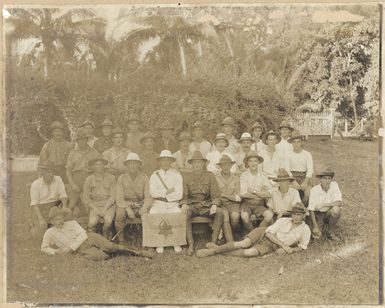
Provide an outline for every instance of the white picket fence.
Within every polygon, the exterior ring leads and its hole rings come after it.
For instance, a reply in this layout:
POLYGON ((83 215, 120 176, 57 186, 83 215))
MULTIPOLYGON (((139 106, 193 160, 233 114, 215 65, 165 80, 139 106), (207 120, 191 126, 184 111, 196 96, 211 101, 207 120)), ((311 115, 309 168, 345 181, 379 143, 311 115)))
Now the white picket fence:
POLYGON ((290 120, 292 126, 302 134, 306 136, 306 140, 310 136, 319 136, 321 135, 325 136, 329 136, 332 140, 334 133, 334 124, 335 118, 334 109, 321 112, 316 112, 298 113, 293 116, 290 120))

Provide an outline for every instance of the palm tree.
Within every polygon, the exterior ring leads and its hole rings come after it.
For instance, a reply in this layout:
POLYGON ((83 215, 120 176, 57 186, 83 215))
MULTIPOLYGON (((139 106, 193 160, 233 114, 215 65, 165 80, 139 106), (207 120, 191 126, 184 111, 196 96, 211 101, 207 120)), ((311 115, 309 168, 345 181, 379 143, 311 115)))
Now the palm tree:
POLYGON ((27 59, 31 59, 26 63, 30 64, 32 59, 37 61, 36 50, 41 47, 43 51, 40 55, 42 58, 42 64, 45 77, 51 77, 55 68, 61 63, 74 60, 74 54, 79 48, 79 43, 90 42, 95 43, 104 38, 105 21, 99 18, 96 18, 94 13, 90 10, 84 9, 73 9, 66 11, 62 9, 52 8, 37 9, 37 8, 28 9, 16 8, 9 8, 10 16, 6 21, 12 24, 13 28, 12 37, 14 40, 35 39, 34 44, 28 53, 23 55, 27 59), (58 62, 58 57, 62 58, 58 62))

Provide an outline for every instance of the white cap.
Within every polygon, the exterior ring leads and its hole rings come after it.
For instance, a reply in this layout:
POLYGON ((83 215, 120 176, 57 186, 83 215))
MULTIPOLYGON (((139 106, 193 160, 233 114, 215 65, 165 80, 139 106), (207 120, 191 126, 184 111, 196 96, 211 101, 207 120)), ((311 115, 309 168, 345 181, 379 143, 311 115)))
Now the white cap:
POLYGON ((246 132, 244 132, 243 134, 242 132, 241 139, 240 137, 239 142, 246 140, 254 141, 254 140, 250 133, 246 132))

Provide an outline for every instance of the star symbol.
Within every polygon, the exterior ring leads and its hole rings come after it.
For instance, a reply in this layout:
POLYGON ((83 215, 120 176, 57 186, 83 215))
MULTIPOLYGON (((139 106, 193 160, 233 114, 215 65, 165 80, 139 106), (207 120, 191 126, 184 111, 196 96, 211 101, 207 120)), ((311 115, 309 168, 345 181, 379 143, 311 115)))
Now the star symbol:
POLYGON ((158 225, 159 230, 158 234, 160 235, 164 235, 165 239, 166 238, 170 235, 174 233, 172 231, 173 227, 165 220, 161 220, 163 221, 158 225))

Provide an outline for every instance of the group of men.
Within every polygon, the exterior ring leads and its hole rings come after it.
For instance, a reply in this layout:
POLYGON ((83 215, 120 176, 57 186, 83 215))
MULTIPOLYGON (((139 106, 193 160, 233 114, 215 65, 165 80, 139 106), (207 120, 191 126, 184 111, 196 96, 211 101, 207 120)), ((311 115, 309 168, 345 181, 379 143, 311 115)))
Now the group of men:
MULTIPOLYGON (((315 175, 321 183, 313 186, 313 156, 303 148, 303 136, 295 132, 286 120, 279 125, 279 132, 265 131, 261 122, 255 122, 248 132, 243 132, 239 140, 235 136, 238 126, 231 116, 224 119, 212 144, 204 138, 205 126, 199 121, 192 126, 191 132, 180 132, 176 141, 174 128, 167 120, 158 129, 160 136, 140 131, 141 121, 135 114, 128 119, 128 133, 124 132, 107 119, 101 124, 102 137, 98 138, 94 136, 95 124, 88 119, 78 128, 73 144, 64 139, 64 126, 56 121, 51 126, 51 139, 42 147, 38 165, 39 178, 31 184, 31 230, 43 231, 42 251, 51 254, 78 251, 91 259, 103 259, 118 251, 148 256, 147 253, 127 247, 124 229, 127 221, 146 214, 185 213, 186 221, 187 254, 192 255, 194 251, 194 242, 191 219, 200 216, 212 218, 212 229, 211 240, 204 249, 196 251, 199 258, 221 253, 247 257, 265 254, 275 250, 288 253, 306 249, 312 234, 314 238, 336 238, 334 230, 340 215, 342 197, 338 185, 334 180, 335 171, 328 169, 323 170, 315 175), (84 214, 88 219, 87 233, 73 218, 84 214), (218 246, 221 230, 226 244, 218 246), (101 224, 101 234, 97 233, 101 224), (111 241, 117 239, 118 245, 111 241)), ((182 252, 182 246, 173 246, 176 253, 182 252)), ((155 250, 161 254, 165 247, 159 246, 155 250)))

